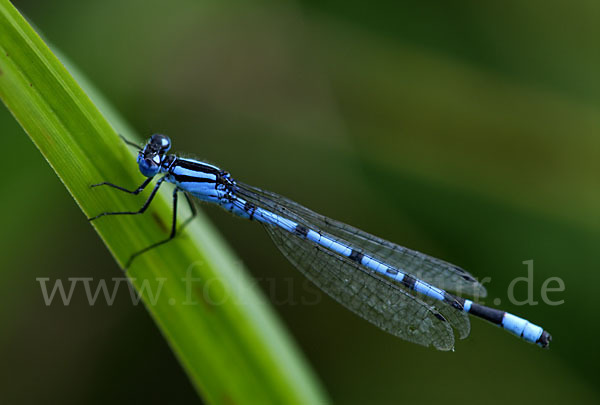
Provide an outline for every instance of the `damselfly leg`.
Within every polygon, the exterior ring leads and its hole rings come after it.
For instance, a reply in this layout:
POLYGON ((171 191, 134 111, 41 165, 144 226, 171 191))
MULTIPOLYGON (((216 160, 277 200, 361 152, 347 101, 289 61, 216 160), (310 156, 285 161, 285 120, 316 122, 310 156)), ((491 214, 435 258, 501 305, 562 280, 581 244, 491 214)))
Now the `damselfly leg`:
MULTIPOLYGON (((165 177, 161 177, 157 182, 149 197, 141 208, 137 211, 110 212, 106 212, 99 214, 87 220, 92 221, 104 216, 111 215, 135 215, 144 213, 154 198, 158 190, 165 179, 165 177)), ((145 181, 137 190, 131 191, 111 183, 100 183, 97 185, 106 185, 131 194, 137 194, 150 182, 151 178, 145 181)))
MULTIPOLYGON (((184 191, 176 187, 173 191, 173 200, 172 204, 173 214, 170 234, 168 238, 155 243, 131 255, 126 264, 125 268, 128 268, 136 257, 173 239, 177 233, 177 214, 178 192, 184 191)), ((165 177, 159 179, 152 192, 142 207, 138 211, 108 212, 102 213, 89 219, 90 222, 103 216, 112 215, 135 215, 144 213, 151 203, 163 181, 165 177)), ((150 182, 153 178, 148 178, 141 186, 134 190, 129 190, 123 187, 107 182, 97 184, 90 186, 93 187, 104 185, 135 195, 139 194, 150 182)), ((182 223, 179 230, 182 231, 197 215, 197 210, 187 193, 183 192, 184 196, 188 204, 191 214, 189 218, 182 223)))
POLYGON ((92 188, 105 185, 125 192, 136 195, 143 191, 147 185, 151 182, 153 178, 147 178, 137 189, 133 190, 129 190, 123 187, 113 184, 114 183, 104 182, 100 183, 91 185, 90 187, 92 188))
POLYGON ((173 208, 172 210, 173 212, 171 230, 169 237, 165 239, 150 245, 132 254, 126 264, 125 268, 129 268, 133 260, 140 255, 150 250, 168 242, 173 239, 176 235, 177 209, 178 191, 179 191, 176 187, 173 191, 173 203, 172 201, 173 208))

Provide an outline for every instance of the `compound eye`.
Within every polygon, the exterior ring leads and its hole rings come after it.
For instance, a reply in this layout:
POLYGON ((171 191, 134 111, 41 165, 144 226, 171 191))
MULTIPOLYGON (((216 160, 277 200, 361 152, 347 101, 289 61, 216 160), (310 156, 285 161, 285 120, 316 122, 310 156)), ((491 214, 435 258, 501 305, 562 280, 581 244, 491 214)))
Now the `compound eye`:
POLYGON ((160 134, 154 134, 151 138, 151 143, 157 146, 162 153, 166 152, 170 149, 171 145, 171 141, 170 140, 167 136, 160 134))
POLYGON ((165 152, 169 150, 171 146, 171 142, 169 138, 165 136, 161 139, 161 150, 165 151, 165 152))

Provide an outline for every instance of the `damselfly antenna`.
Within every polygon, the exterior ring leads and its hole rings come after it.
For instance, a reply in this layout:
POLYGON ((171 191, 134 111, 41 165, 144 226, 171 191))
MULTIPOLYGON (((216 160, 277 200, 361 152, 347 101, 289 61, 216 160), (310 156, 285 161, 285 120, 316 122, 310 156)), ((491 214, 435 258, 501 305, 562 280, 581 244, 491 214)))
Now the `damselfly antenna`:
POLYGON ((124 142, 128 145, 134 147, 138 149, 138 151, 142 149, 138 144, 129 140, 122 135, 120 133, 119 135, 124 142))

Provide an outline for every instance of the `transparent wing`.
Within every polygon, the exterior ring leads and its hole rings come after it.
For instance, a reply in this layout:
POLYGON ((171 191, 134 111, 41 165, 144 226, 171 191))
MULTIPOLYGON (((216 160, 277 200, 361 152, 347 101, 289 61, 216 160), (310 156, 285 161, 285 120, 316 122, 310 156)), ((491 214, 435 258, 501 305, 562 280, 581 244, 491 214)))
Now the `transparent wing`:
POLYGON ((451 350, 454 346, 454 337, 450 322, 434 308, 416 297, 374 274, 367 272, 356 263, 334 254, 309 241, 298 237, 275 226, 265 225, 266 229, 275 243, 284 255, 312 282, 347 308, 384 330, 405 340, 426 346, 432 345, 440 350, 451 350))
POLYGON ((351 226, 316 213, 291 200, 277 194, 238 182, 238 194, 253 201, 256 205, 262 205, 275 212, 282 214, 287 213, 311 223, 314 227, 349 243, 356 249, 404 272, 444 290, 481 297, 485 297, 487 293, 484 286, 479 283, 473 276, 463 269, 450 263, 390 242, 351 226))
MULTIPOLYGON (((427 346, 432 345, 441 350, 450 350, 453 346, 454 338, 452 332, 453 328, 462 339, 470 333, 470 324, 468 315, 462 311, 458 311, 445 303, 421 295, 415 296, 414 292, 344 257, 331 252, 310 241, 276 227, 266 226, 268 232, 275 243, 285 256, 315 284, 339 302, 382 329, 407 340, 427 346)), ((273 193, 264 193, 260 190, 242 184, 236 194, 257 206, 279 214, 309 228, 322 230, 327 236, 347 244, 358 245, 355 241, 341 238, 330 230, 337 230, 329 225, 330 219, 323 217, 273 193), (311 222, 315 215, 322 218, 322 222, 311 222), (299 213, 298 207, 311 214, 305 216, 299 213)))

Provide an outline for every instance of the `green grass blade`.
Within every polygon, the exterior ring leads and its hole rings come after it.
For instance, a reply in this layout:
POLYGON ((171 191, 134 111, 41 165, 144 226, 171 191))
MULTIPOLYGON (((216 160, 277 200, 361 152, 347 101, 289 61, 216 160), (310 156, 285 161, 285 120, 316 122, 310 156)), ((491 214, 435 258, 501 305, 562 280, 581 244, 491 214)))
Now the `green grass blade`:
MULTIPOLYGON (((204 219, 200 218, 192 223, 185 233, 167 246, 147 253, 136 260, 128 274, 146 306, 202 396, 211 403, 321 403, 326 401, 320 386, 262 296, 256 290, 240 263, 204 219)), ((121 142, 112 126, 31 27, 7 0, 0 0, 0 97, 39 149, 65 185, 86 216, 91 216, 107 210, 132 210, 141 204, 148 191, 137 197, 109 189, 90 189, 89 184, 107 180, 134 188, 144 180, 137 170, 131 151, 121 142)), ((158 235, 167 235, 171 212, 167 197, 161 194, 145 215, 134 217, 103 218, 94 224, 100 236, 117 261, 122 265, 131 253, 155 241, 158 235)), ((123 127, 115 113, 109 113, 111 122, 121 131, 123 127)), ((125 135, 136 140, 134 135, 123 129, 125 135)), ((101 110, 106 113, 111 109, 105 105, 101 110)))

